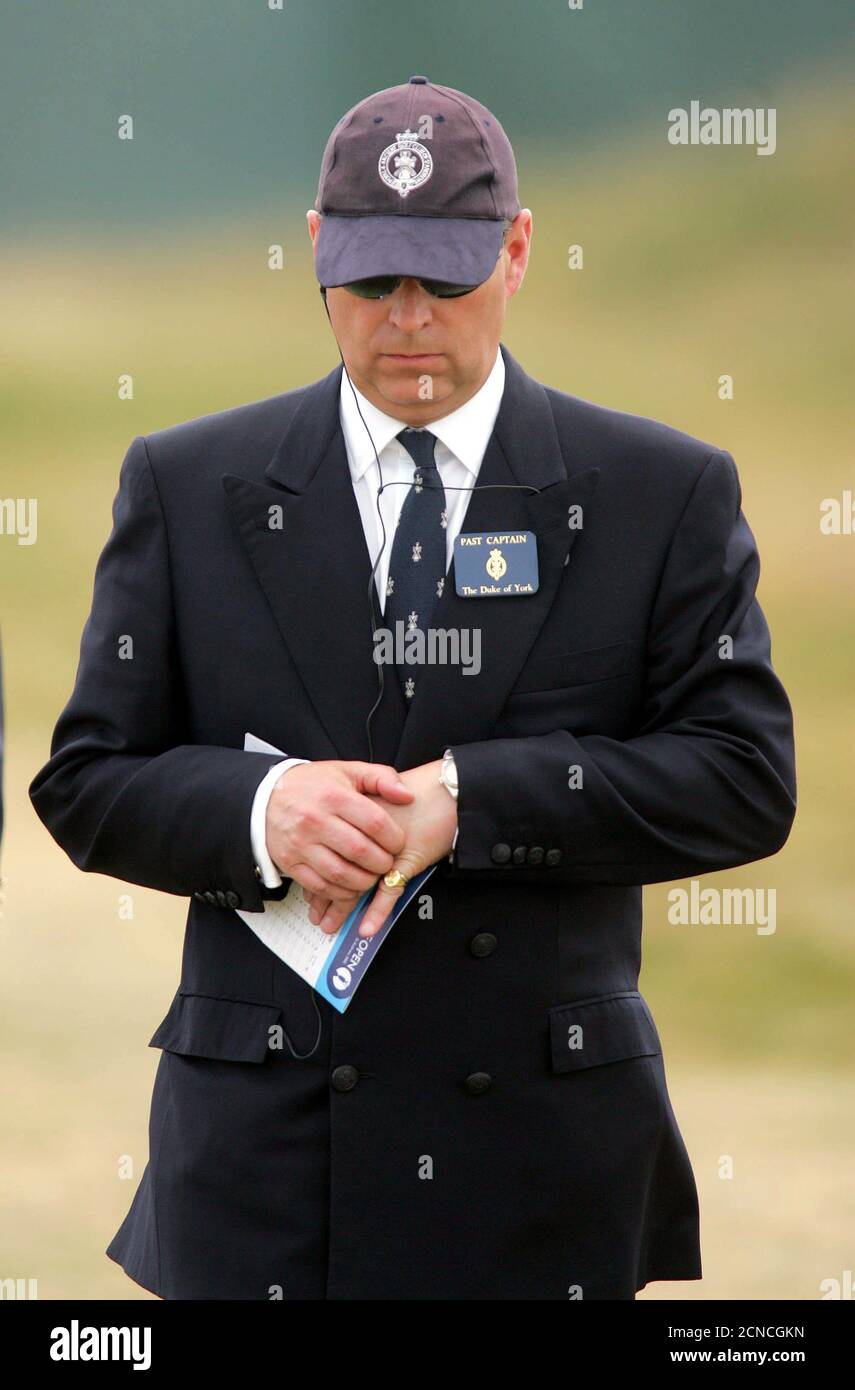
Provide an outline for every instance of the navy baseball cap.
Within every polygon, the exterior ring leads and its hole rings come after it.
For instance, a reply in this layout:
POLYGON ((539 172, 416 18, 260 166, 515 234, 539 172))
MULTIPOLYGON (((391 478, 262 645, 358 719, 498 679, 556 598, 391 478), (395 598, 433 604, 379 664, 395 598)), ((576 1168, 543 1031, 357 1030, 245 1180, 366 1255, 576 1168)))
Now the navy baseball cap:
POLYGON ((491 276, 500 252, 505 221, 514 219, 520 211, 516 165, 511 145, 499 121, 486 107, 461 91, 432 83, 424 76, 412 76, 406 84, 376 92, 353 107, 335 126, 325 147, 315 205, 322 218, 317 238, 315 273, 324 289, 380 275, 409 276, 477 286, 491 276))

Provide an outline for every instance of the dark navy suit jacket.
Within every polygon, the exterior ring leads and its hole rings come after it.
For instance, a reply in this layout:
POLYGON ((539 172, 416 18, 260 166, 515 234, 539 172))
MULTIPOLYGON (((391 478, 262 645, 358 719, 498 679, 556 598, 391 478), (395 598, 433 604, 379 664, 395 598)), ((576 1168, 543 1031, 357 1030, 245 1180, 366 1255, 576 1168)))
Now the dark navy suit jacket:
POLYGON ((540 586, 532 596, 475 601, 456 595, 452 569, 431 620, 434 628, 481 627, 481 674, 441 663, 422 670, 409 708, 392 678, 372 724, 374 758, 407 769, 454 749, 460 781, 458 845, 396 924, 344 1016, 322 1003, 321 1045, 307 987, 264 947, 233 909, 264 908, 247 829, 255 787, 278 756, 243 752, 246 731, 306 759, 367 758, 365 719, 379 691, 367 599, 370 565, 337 415, 341 366, 313 385, 133 439, 123 463, 111 535, 100 558, 73 691, 30 791, 37 813, 77 866, 189 899, 180 986, 150 1045, 162 1049, 151 1107, 149 1159, 129 1212, 107 1250, 136 1281, 167 1298, 220 1298, 630 1298, 648 1280, 701 1277, 696 1184, 667 1091, 660 1037, 639 986, 642 885, 723 869, 774 854, 786 841, 795 811, 792 709, 771 664, 768 628, 754 594, 760 565, 730 453, 663 424, 593 404, 534 382, 503 346, 507 384, 478 482, 532 484, 539 492, 483 489, 472 494, 462 529, 535 532, 540 586), (304 1060, 269 1044, 281 1022, 304 1060), (282 529, 270 528, 271 506, 284 509, 282 529))

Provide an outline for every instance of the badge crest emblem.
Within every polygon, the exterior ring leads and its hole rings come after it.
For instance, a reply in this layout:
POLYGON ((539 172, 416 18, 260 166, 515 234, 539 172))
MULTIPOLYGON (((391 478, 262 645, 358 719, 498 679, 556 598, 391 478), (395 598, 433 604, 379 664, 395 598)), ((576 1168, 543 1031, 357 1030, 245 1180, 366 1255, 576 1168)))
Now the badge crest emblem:
POLYGON ((402 199, 414 189, 425 183, 432 173, 433 163, 429 150, 419 141, 415 132, 408 129, 398 134, 395 142, 385 148, 379 158, 378 171, 384 182, 399 193, 402 199))
POLYGON ((488 573, 492 579, 497 580, 501 578, 506 572, 508 567, 507 562, 503 557, 500 549, 496 548, 490 550, 490 555, 485 567, 488 573))

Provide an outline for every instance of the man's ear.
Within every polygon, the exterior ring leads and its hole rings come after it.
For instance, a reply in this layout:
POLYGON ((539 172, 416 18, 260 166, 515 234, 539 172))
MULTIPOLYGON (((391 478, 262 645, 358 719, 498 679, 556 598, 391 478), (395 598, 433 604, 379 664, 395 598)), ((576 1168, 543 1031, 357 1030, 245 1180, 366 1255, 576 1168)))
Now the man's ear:
POLYGON ((308 228, 313 247, 313 256, 316 252, 317 246, 317 236, 320 225, 322 219, 320 214, 315 209, 309 209, 306 214, 308 228))

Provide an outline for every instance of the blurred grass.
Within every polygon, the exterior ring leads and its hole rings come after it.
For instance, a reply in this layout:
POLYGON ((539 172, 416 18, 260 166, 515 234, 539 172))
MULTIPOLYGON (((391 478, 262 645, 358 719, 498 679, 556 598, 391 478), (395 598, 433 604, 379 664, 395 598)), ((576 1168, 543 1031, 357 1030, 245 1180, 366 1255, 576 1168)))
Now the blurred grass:
MULTIPOLYGON (((795 707, 800 806, 790 842, 775 858, 704 879, 704 885, 776 889, 777 931, 761 937, 750 926, 670 926, 666 884, 647 889, 642 987, 660 1026, 675 1107, 698 1172, 712 1271, 702 1285, 655 1285, 653 1297, 817 1297, 818 1278, 838 1275, 846 1260, 844 1212, 852 1216, 852 990, 855 983, 852 752, 855 646, 854 537, 822 537, 818 503, 851 487, 852 273, 851 83, 846 75, 780 93, 779 151, 768 158, 743 150, 650 150, 625 135, 575 158, 562 147, 520 156, 521 194, 536 218, 532 260, 523 291, 510 307, 504 342, 535 378, 591 400, 658 418, 731 450, 741 471, 744 509, 761 548, 760 599, 772 630, 774 661, 795 707), (716 1181, 717 1154, 737 1151, 737 1183, 716 1181), (585 271, 567 271, 567 247, 584 246, 585 271), (735 400, 717 400, 718 376, 735 376, 735 400), (738 1252, 749 1243, 764 1256, 744 1266, 738 1252)), ((106 538, 121 459, 133 435, 313 381, 337 361, 313 277, 303 208, 271 206, 228 226, 143 228, 137 237, 61 235, 0 246, 3 291, 0 401, 3 441, 2 495, 39 498, 39 544, 24 548, 2 537, 0 560, 7 719, 4 955, 0 1033, 5 1061, 4 1189, 17 1208, 5 1221, 4 1271, 44 1272, 40 1296, 135 1296, 139 1293, 100 1252, 126 1211, 133 1185, 114 1177, 119 1153, 145 1163, 147 1099, 158 1055, 144 1048, 176 985, 186 903, 134 887, 135 922, 119 922, 115 904, 126 886, 76 872, 34 818, 25 787, 47 756, 52 726, 71 688, 96 558, 106 538), (286 248, 285 272, 266 270, 266 247, 280 241, 286 248), (117 377, 132 372, 136 399, 117 400, 117 377)))

